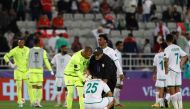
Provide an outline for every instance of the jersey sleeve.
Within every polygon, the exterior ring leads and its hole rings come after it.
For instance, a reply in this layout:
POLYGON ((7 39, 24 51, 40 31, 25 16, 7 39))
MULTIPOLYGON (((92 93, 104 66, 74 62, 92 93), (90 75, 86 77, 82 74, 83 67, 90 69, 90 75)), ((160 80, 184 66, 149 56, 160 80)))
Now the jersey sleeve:
POLYGON ((180 47, 180 56, 182 56, 182 57, 187 55, 180 47))
POLYGON ((166 48, 164 51, 164 58, 169 58, 169 50, 166 48))
POLYGON ((56 65, 56 54, 51 61, 52 64, 55 65, 56 65))
POLYGON ((47 53, 44 49, 43 58, 44 62, 46 66, 49 71, 52 71, 52 69, 48 59, 47 53))
POLYGON ((153 66, 157 66, 157 62, 156 64, 157 61, 156 54, 153 61, 153 66))
POLYGON ((80 67, 81 63, 80 65, 80 59, 77 57, 75 57, 74 64, 73 68, 74 66, 74 70, 78 76, 81 80, 82 81, 86 80, 85 79, 83 73, 82 71, 81 73, 81 65, 80 67))
POLYGON ((11 57, 14 56, 15 52, 15 49, 12 49, 12 50, 4 55, 4 59, 7 64, 9 62, 11 57))
POLYGON ((107 93, 111 90, 110 89, 107 84, 102 81, 103 87, 104 92, 107 93))

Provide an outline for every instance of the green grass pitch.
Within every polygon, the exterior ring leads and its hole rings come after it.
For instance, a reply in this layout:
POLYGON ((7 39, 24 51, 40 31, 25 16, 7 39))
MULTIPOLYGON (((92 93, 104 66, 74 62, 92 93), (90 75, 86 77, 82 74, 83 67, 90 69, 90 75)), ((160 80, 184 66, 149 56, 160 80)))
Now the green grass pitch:
MULTIPOLYGON (((129 102, 125 101, 127 102, 123 102, 121 103, 125 105, 125 108, 114 108, 117 109, 152 109, 154 108, 151 108, 151 104, 152 106, 153 102, 129 102)), ((17 102, 9 101, 0 101, 0 109, 19 109, 16 103, 17 102)), ((43 108, 40 109, 67 109, 64 107, 55 107, 55 102, 42 102, 43 108)), ((184 102, 184 109, 190 109, 190 101, 188 102, 184 102)), ((24 105, 24 108, 22 109, 32 109, 34 108, 30 107, 29 103, 27 101, 24 105)), ((79 109, 79 107, 78 102, 74 102, 73 107, 73 109, 79 109)), ((170 109, 172 109, 171 107, 170 109)))

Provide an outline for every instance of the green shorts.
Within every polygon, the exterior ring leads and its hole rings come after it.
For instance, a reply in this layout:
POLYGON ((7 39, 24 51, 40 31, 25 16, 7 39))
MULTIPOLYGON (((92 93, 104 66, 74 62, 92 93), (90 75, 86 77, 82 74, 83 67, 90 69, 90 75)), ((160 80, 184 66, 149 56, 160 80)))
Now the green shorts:
POLYGON ((43 73, 30 73, 29 79, 30 83, 36 83, 43 82, 43 73))
POLYGON ((84 86, 84 85, 80 78, 71 76, 68 76, 64 75, 65 85, 68 86, 82 87, 84 86))
POLYGON ((24 72, 16 70, 14 72, 14 80, 24 80, 28 79, 27 76, 27 72, 24 72))

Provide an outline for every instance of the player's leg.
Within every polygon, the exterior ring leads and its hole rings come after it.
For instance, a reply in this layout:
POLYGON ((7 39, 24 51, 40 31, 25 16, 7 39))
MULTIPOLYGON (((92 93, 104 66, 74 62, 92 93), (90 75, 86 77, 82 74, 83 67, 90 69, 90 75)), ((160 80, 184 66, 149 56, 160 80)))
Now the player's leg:
POLYGON ((84 109, 84 95, 83 97, 84 93, 84 85, 82 81, 78 78, 74 78, 76 79, 75 83, 74 83, 77 89, 77 90, 79 97, 79 101, 80 109, 84 109))
POLYGON ((119 94, 120 90, 118 84, 114 90, 114 94, 115 102, 115 106, 119 105, 120 104, 119 100, 120 92, 119 94))
MULTIPOLYGON (((112 93, 114 93, 114 90, 116 86, 117 79, 113 79, 115 78, 108 80, 108 83, 107 83, 112 93)), ((114 104, 113 106, 109 109, 114 109, 114 104)))
POLYGON ((160 81, 156 80, 155 87, 156 87, 155 98, 155 104, 152 105, 152 107, 159 107, 159 90, 158 85, 159 87, 159 82, 160 81))
POLYGON ((163 99, 164 91, 164 87, 160 87, 159 90, 159 99, 160 107, 163 108, 164 106, 164 97, 163 99))
MULTIPOLYGON (((64 87, 65 95, 65 99, 66 97, 68 92, 66 87, 64 87)), ((64 107, 68 107, 67 106, 66 98, 64 102, 64 107)))
POLYGON ((57 97, 57 102, 56 107, 57 107, 61 106, 61 102, 62 88, 62 79, 60 78, 56 78, 56 82, 57 92, 56 99, 57 97))
POLYGON ((108 100, 108 105, 103 109, 111 109, 109 108, 113 107, 115 101, 113 97, 106 97, 108 100))
POLYGON ((37 87, 37 101, 38 107, 42 107, 41 103, 40 105, 42 99, 43 93, 42 86, 43 88, 43 73, 41 74, 37 74, 38 78, 37 87))
POLYGON ((18 71, 14 71, 14 79, 16 80, 17 94, 17 102, 19 105, 19 107, 23 107, 22 98, 22 73, 18 71))
POLYGON ((66 86, 67 86, 68 93, 66 99, 67 105, 67 109, 72 109, 73 96, 74 90, 74 82, 73 77, 69 76, 64 75, 66 76, 64 76, 66 86))
POLYGON ((32 86, 32 87, 33 101, 32 106, 35 106, 37 102, 37 78, 36 80, 37 76, 35 73, 30 73, 29 81, 32 86))
POLYGON ((179 109, 183 109, 182 95, 180 91, 180 87, 182 84, 182 80, 181 73, 179 73, 178 75, 177 73, 176 79, 176 83, 175 92, 177 97, 177 101, 178 103, 179 109))
POLYGON ((175 92, 175 72, 169 71, 167 79, 167 83, 169 90, 169 92, 171 96, 170 99, 171 97, 171 101, 173 105, 174 109, 178 109, 177 96, 175 92))

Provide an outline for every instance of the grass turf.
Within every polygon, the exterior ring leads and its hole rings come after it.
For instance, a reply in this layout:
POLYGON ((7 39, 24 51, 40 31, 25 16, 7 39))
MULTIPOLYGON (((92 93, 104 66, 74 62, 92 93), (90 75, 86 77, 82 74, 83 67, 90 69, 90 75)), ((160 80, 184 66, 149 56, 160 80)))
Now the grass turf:
MULTIPOLYGON (((152 109, 154 108, 151 108, 151 104, 152 106, 153 102, 129 102, 125 101, 127 102, 123 102, 121 103, 125 105, 125 107, 123 108, 114 108, 117 109, 152 109)), ((0 101, 0 109, 19 109, 16 103, 17 102, 9 101, 0 101)), ((55 102, 42 102, 43 108, 40 109, 67 109, 64 107, 55 107, 55 102)), ((24 104, 24 108, 22 109, 33 109, 32 106, 31 108, 29 102, 27 102, 24 104)), ((190 105, 190 101, 188 102, 184 102, 184 109, 189 109, 190 105)), ((74 102, 73 107, 73 109, 79 109, 79 107, 78 102, 74 102)), ((171 107, 170 109, 172 109, 171 107)))

